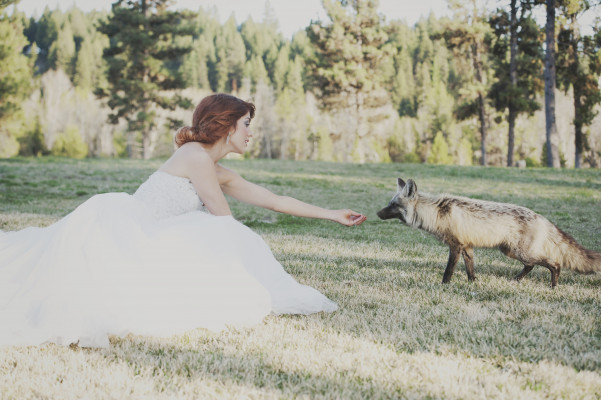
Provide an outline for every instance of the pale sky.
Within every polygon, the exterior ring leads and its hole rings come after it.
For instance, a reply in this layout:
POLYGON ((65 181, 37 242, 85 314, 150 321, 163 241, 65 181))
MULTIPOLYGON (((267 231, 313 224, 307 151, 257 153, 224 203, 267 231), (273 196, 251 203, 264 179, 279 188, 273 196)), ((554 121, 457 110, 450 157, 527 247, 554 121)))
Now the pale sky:
MULTIPOLYGON (((268 0, 278 22, 279 29, 286 38, 290 39, 293 33, 308 26, 312 19, 325 18, 325 13, 321 4, 321 0, 268 0)), ((234 14, 237 24, 242 24, 250 15, 256 23, 262 21, 267 0, 175 0, 174 9, 188 9, 196 11, 201 7, 206 10, 215 7, 222 23, 234 14)), ((447 0, 380 0, 378 11, 388 20, 401 19, 412 25, 422 17, 426 17, 432 12, 438 17, 449 15, 448 4, 447 0)), ((95 9, 110 10, 112 3, 116 0, 21 0, 16 7, 30 17, 35 13, 39 17, 47 5, 52 9, 59 8, 64 11, 75 5, 85 12, 95 9)), ((601 7, 597 7, 584 15, 580 21, 584 34, 591 34, 594 19, 601 17, 601 7)), ((479 0, 486 3, 488 8, 507 7, 509 1, 497 0, 479 0)), ((544 24, 544 7, 538 7, 536 14, 540 24, 544 24)))
MULTIPOLYGON (((279 25, 279 29, 286 38, 291 38, 293 33, 308 26, 311 19, 323 18, 325 14, 320 0, 269 0, 279 25)), ((244 22, 250 14, 255 22, 262 21, 264 13, 266 0, 176 0, 174 9, 184 9, 197 10, 201 7, 206 10, 215 6, 222 23, 234 13, 237 24, 244 22)), ((404 19, 410 24, 417 22, 421 16, 427 17, 431 11, 437 16, 448 15, 447 0, 379 0, 379 12, 384 15, 387 21, 394 19, 404 19)), ((110 10, 113 0, 22 0, 17 4, 17 9, 24 12, 29 16, 35 15, 40 16, 47 4, 51 10, 58 8, 65 11, 75 4, 79 8, 85 12, 95 9, 110 10)))

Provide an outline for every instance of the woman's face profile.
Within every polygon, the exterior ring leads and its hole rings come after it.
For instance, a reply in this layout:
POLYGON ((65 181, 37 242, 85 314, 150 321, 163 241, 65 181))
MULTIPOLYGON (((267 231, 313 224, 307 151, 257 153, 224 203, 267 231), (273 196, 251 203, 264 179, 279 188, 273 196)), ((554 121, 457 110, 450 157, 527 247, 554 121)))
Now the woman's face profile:
POLYGON ((252 136, 252 133, 250 129, 250 121, 251 123, 250 113, 247 113, 239 119, 236 123, 235 131, 230 135, 230 142, 234 148, 233 152, 240 154, 243 154, 246 150, 249 141, 252 136))

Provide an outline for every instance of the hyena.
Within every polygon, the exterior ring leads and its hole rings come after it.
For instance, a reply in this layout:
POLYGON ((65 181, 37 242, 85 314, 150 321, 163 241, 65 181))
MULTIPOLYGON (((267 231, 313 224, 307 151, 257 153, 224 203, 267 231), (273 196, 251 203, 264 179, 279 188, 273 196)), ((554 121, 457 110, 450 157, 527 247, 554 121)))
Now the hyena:
POLYGON ((478 200, 448 195, 429 195, 417 192, 417 187, 414 181, 410 179, 406 182, 399 178, 397 192, 388 205, 376 214, 382 219, 397 218, 408 226, 422 229, 432 234, 449 246, 449 256, 442 282, 449 283, 460 255, 463 257, 469 281, 475 280, 473 254, 473 248, 498 248, 506 255, 522 262, 525 268, 514 278, 519 281, 530 272, 536 264, 549 268, 551 275, 551 287, 556 287, 561 267, 574 270, 580 273, 592 273, 601 271, 601 253, 586 249, 579 244, 569 235, 540 215, 527 208, 510 204, 478 200))

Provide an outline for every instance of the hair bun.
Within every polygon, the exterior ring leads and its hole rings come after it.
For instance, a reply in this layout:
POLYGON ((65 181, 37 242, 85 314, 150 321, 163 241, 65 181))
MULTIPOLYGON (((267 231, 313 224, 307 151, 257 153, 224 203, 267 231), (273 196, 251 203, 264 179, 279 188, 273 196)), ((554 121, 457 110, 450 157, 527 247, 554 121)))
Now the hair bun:
POLYGON ((181 126, 177 131, 175 137, 175 142, 178 147, 188 142, 194 141, 198 141, 198 134, 194 132, 196 130, 192 127, 188 126, 181 126))

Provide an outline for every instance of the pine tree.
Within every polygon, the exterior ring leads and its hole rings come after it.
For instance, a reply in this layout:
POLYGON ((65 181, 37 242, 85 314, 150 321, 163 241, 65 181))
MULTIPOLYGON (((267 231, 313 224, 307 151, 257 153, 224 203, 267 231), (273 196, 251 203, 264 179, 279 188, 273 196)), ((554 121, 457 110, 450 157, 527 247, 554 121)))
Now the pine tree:
POLYGON ((558 36, 557 72, 559 84, 567 92, 571 86, 573 90, 574 112, 575 148, 575 168, 581 168, 583 152, 586 146, 586 137, 583 130, 586 126, 590 125, 598 112, 595 106, 601 102, 601 92, 599 86, 599 79, 601 71, 601 35, 598 31, 596 36, 581 35, 577 19, 591 7, 587 1, 580 0, 567 3, 563 8, 566 20, 561 26, 558 36))
POLYGON ((449 48, 453 50, 456 62, 463 63, 463 73, 464 83, 462 101, 457 111, 458 119, 464 119, 476 115, 479 121, 481 140, 481 165, 487 165, 487 122, 488 116, 487 109, 488 105, 486 100, 491 83, 489 79, 490 67, 487 57, 488 53, 488 39, 491 29, 486 20, 485 10, 479 6, 477 0, 471 0, 471 4, 466 5, 457 0, 452 0, 451 5, 455 12, 454 18, 446 28, 443 34, 449 48))
POLYGON ((81 47, 77 55, 75 66, 73 81, 76 86, 86 91, 92 90, 94 86, 94 72, 95 66, 94 60, 93 47, 90 39, 85 39, 81 45, 81 47))
POLYGON ((279 116, 282 134, 281 147, 281 158, 301 159, 307 157, 307 133, 309 129, 309 118, 306 113, 301 111, 306 109, 305 94, 302 83, 302 77, 300 56, 286 63, 286 69, 283 74, 284 80, 281 84, 276 102, 276 111, 279 116))
POLYGON ((493 84, 489 95, 493 100, 496 109, 500 111, 507 110, 508 136, 507 166, 513 166, 513 160, 515 140, 515 124, 518 114, 525 113, 531 115, 541 107, 535 97, 541 92, 543 87, 542 74, 542 44, 539 39, 539 29, 531 15, 531 9, 528 3, 519 2, 515 0, 510 0, 510 12, 500 9, 491 17, 490 22, 495 37, 491 50, 491 56, 497 81, 493 84))
POLYGON ((268 74, 262 59, 259 55, 252 55, 250 60, 246 62, 244 70, 244 76, 247 77, 251 80, 251 84, 255 87, 259 82, 265 83, 269 82, 268 74))
POLYGON ((545 57, 544 78, 545 84, 544 88, 545 98, 545 107, 547 166, 555 168, 560 166, 559 150, 558 145, 559 139, 556 122, 555 111, 556 66, 555 56, 555 34, 556 12, 557 0, 546 0, 545 51, 545 57))
POLYGON ((283 43, 281 36, 277 31, 277 23, 272 20, 270 14, 270 7, 267 2, 264 21, 260 23, 256 23, 250 18, 243 23, 240 30, 246 49, 246 61, 251 64, 245 68, 253 74, 249 76, 255 86, 260 79, 264 79, 263 72, 267 73, 264 82, 275 82, 275 65, 283 43))
POLYGON ((289 69, 290 62, 290 51, 288 45, 284 45, 280 50, 278 56, 276 60, 274 72, 274 77, 273 81, 276 92, 281 92, 286 86, 287 73, 289 69))
POLYGON ((184 82, 180 75, 166 68, 166 62, 177 59, 190 51, 190 47, 180 47, 173 44, 174 37, 193 34, 187 22, 193 15, 166 10, 169 0, 119 0, 112 5, 112 13, 107 21, 100 23, 98 29, 110 38, 110 47, 104 50, 104 57, 108 64, 108 74, 109 90, 100 90, 96 92, 100 97, 109 96, 108 104, 113 111, 109 118, 110 122, 117 124, 122 117, 127 121, 129 135, 129 156, 133 155, 132 147, 136 132, 142 135, 143 158, 150 158, 150 131, 155 128, 155 107, 171 110, 180 107, 187 108, 191 106, 190 101, 178 95, 168 96, 164 91, 184 88, 184 82))
POLYGON ((228 66, 227 57, 227 53, 225 48, 219 46, 224 44, 222 43, 217 43, 216 56, 215 71, 216 85, 215 90, 218 92, 225 92, 228 81, 229 70, 228 66))
POLYGON ((90 31, 92 26, 86 15, 84 15, 80 9, 74 6, 66 14, 66 19, 70 26, 73 35, 73 39, 75 43, 77 53, 80 50, 83 40, 89 36, 90 36, 90 31))
POLYGON ((302 75, 303 87, 307 88, 307 83, 310 79, 309 78, 310 72, 306 65, 312 63, 316 56, 314 49, 307 35, 306 31, 302 30, 294 34, 290 43, 291 58, 296 58, 300 61, 302 68, 302 75))
POLYGON ((243 77, 244 66, 246 59, 246 51, 244 43, 240 34, 237 29, 233 16, 229 18, 221 29, 220 33, 215 40, 215 45, 217 53, 218 91, 226 91, 237 92, 243 77))
POLYGON ((51 67, 47 62, 51 45, 57 40, 59 27, 62 19, 62 15, 59 10, 51 11, 46 5, 44 12, 36 25, 35 40, 40 52, 37 62, 40 74, 46 71, 51 67))
POLYGON ((215 37, 218 33, 219 24, 216 18, 204 11, 201 8, 192 23, 193 27, 193 40, 191 46, 191 51, 183 56, 179 70, 187 87, 199 88, 207 90, 216 89, 216 85, 212 83, 211 77, 215 77, 215 37))
POLYGON ((8 16, 5 11, 5 7, 15 2, 4 0, 0 8, 0 157, 6 157, 14 155, 18 150, 18 144, 15 139, 15 135, 10 126, 22 118, 22 102, 31 92, 32 64, 22 51, 28 44, 27 38, 23 34, 23 27, 19 20, 8 16))
POLYGON ((30 44, 36 43, 35 42, 36 38, 36 33, 38 28, 37 23, 34 17, 30 17, 28 22, 25 25, 23 32, 27 39, 30 44))
POLYGON ((214 47, 212 37, 210 41, 205 35, 203 35, 196 38, 192 45, 192 50, 184 56, 180 71, 187 87, 192 87, 210 90, 209 71, 209 66, 213 58, 214 60, 214 47))
POLYGON ((296 56, 291 63, 288 64, 288 69, 286 75, 286 86, 290 92, 293 98, 293 102, 297 102, 301 103, 304 102, 305 94, 302 78, 302 63, 300 57, 296 56))
POLYGON ((352 136, 346 138, 347 143, 355 147, 354 151, 359 161, 364 161, 370 140, 370 114, 390 101, 385 93, 380 90, 384 79, 378 72, 383 59, 388 54, 386 44, 387 36, 382 27, 380 17, 377 13, 378 0, 356 0, 352 1, 322 0, 330 22, 314 21, 307 29, 307 33, 316 50, 316 56, 309 65, 311 72, 311 86, 316 92, 326 110, 331 111, 351 110, 355 120, 354 132, 349 132, 352 136))
MULTIPOLYGON (((103 34, 94 28, 90 35, 90 43, 92 48, 93 60, 93 69, 92 78, 94 90, 105 90, 108 86, 108 65, 104 58, 104 49, 109 47, 109 39, 103 34)), ((93 17, 91 21, 94 25, 98 24, 98 20, 106 19, 109 16, 100 14, 93 17)))
POLYGON ((61 69, 71 78, 73 79, 75 51, 75 43, 73 39, 73 34, 70 25, 67 23, 58 30, 57 39, 50 47, 48 61, 51 68, 56 70, 61 69))
POLYGON ((391 42, 396 48, 396 53, 393 58, 394 72, 390 77, 391 81, 388 84, 392 101, 400 116, 410 116, 415 117, 416 113, 416 94, 416 85, 413 72, 413 62, 412 55, 416 47, 414 34, 405 23, 395 22, 388 26, 388 34, 391 42))

